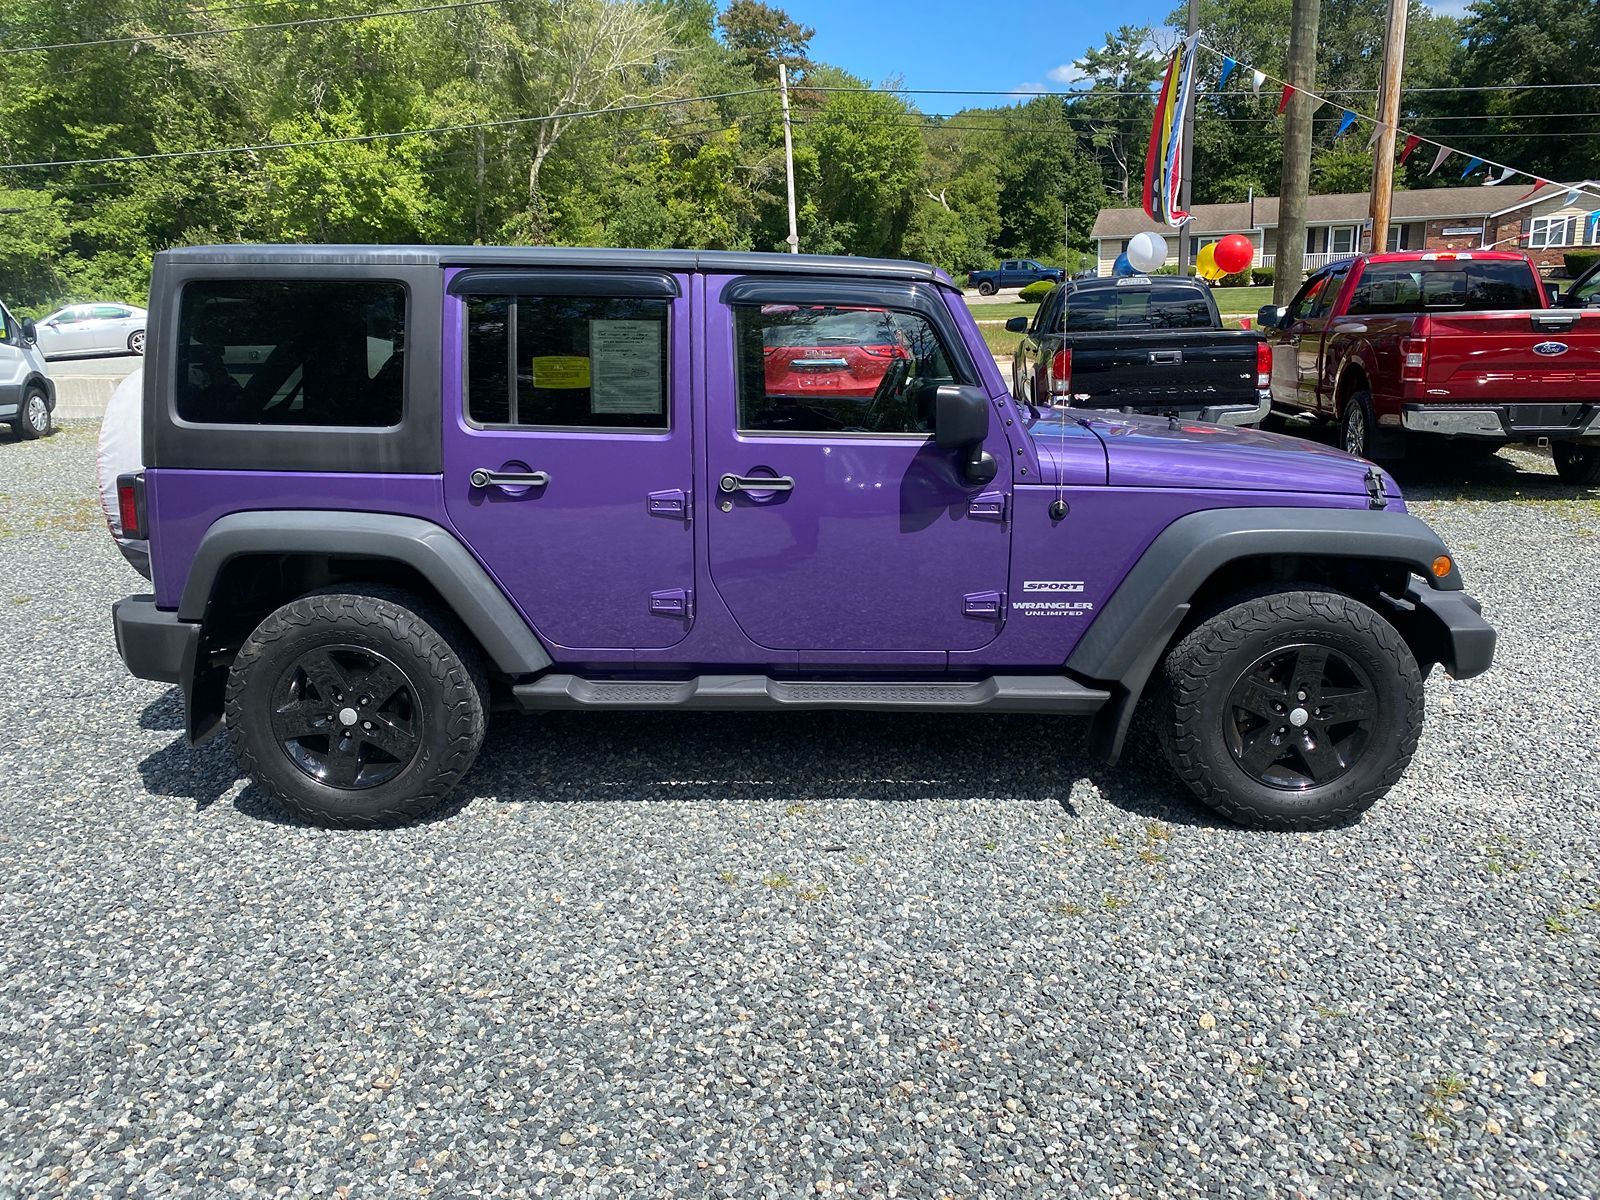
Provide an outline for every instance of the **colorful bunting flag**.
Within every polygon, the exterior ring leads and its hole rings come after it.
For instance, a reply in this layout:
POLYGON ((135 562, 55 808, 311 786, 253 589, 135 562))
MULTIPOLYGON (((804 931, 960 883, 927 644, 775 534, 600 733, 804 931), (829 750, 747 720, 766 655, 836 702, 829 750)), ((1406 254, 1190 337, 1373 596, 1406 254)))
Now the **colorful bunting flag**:
POLYGON ((1285 112, 1291 97, 1297 89, 1291 84, 1285 84, 1281 96, 1277 112, 1280 116, 1285 112))
POLYGON ((1421 144, 1421 138, 1415 135, 1408 135, 1405 141, 1404 146, 1399 161, 1403 165, 1411 155, 1421 144))
POLYGON ((1252 90, 1255 95, 1259 96, 1260 90, 1266 79, 1265 74, 1258 70, 1252 70, 1252 90))
POLYGON ((1225 88, 1230 77, 1237 67, 1237 61, 1231 57, 1224 56, 1222 68, 1218 84, 1219 92, 1225 88))
POLYGON ((1356 114, 1350 110, 1344 110, 1338 127, 1336 131, 1335 138, 1341 137, 1354 123, 1356 119, 1356 114))
POLYGON ((1514 168, 1504 167, 1502 173, 1497 177, 1494 176, 1492 171, 1487 173, 1482 186, 1495 186, 1505 182, 1513 175, 1518 173, 1514 168))
POLYGON ((1542 188, 1549 185, 1550 181, 1535 176, 1535 181, 1533 185, 1519 200, 1525 200, 1531 197, 1542 188))
POLYGON ((1439 151, 1428 173, 1430 175, 1436 173, 1452 152, 1448 147, 1441 146, 1439 151))
POLYGON ((1460 178, 1464 179, 1478 168, 1483 165, 1483 159, 1476 157, 1472 157, 1461 174, 1460 178))
POLYGON ((1562 202, 1563 207, 1571 206, 1580 196, 1582 192, 1578 189, 1570 189, 1567 193, 1562 202))
POLYGON ((1147 152, 1144 209, 1151 219, 1173 227, 1181 227, 1190 217, 1179 208, 1182 183, 1182 150, 1185 113, 1192 101, 1195 71, 1195 61, 1199 40, 1197 33, 1173 50, 1159 93, 1147 152))
POLYGON ((1368 152, 1375 150, 1381 135, 1386 126, 1383 122, 1375 122, 1367 147, 1368 152))

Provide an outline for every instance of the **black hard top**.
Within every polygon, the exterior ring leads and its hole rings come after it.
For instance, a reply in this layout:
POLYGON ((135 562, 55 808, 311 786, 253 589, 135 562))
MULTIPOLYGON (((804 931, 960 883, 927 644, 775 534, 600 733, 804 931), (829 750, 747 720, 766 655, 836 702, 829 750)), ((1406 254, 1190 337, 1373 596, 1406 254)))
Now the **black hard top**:
POLYGON ((645 250, 606 248, 536 246, 532 247, 245 244, 188 247, 162 251, 157 257, 174 263, 253 266, 333 263, 366 266, 484 266, 619 269, 650 269, 677 272, 843 275, 925 281, 954 286, 946 273, 926 263, 860 257, 703 250, 645 250))

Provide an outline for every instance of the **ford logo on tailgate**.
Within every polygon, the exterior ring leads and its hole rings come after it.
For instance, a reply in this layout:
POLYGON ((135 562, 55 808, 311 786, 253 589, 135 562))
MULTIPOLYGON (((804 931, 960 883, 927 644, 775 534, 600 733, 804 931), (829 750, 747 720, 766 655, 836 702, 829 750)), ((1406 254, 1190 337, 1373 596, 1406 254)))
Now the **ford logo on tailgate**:
POLYGON ((1567 344, 1559 341, 1546 341, 1534 345, 1533 349, 1536 354, 1549 357, 1559 356, 1566 353, 1569 348, 1567 344))

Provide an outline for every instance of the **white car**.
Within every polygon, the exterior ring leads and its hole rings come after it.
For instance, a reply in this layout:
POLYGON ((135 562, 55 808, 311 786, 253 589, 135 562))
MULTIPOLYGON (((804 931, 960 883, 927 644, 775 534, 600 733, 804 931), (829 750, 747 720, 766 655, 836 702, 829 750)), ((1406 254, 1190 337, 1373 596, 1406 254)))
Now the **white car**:
POLYGON ((98 302, 65 307, 37 322, 38 347, 47 359, 80 354, 143 353, 146 333, 147 310, 123 304, 98 302))

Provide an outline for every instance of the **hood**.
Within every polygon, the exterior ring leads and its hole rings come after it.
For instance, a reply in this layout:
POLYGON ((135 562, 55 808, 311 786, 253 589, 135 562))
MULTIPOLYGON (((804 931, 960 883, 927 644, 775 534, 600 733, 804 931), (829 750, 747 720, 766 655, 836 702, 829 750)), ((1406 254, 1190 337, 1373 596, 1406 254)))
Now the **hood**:
MULTIPOLYGON (((1287 435, 1159 417, 1102 413, 1080 415, 1106 447, 1109 485, 1130 487, 1294 492, 1366 496, 1373 464, 1342 451, 1287 435)), ((1385 471, 1382 483, 1388 496, 1398 501, 1398 491, 1385 471)))

